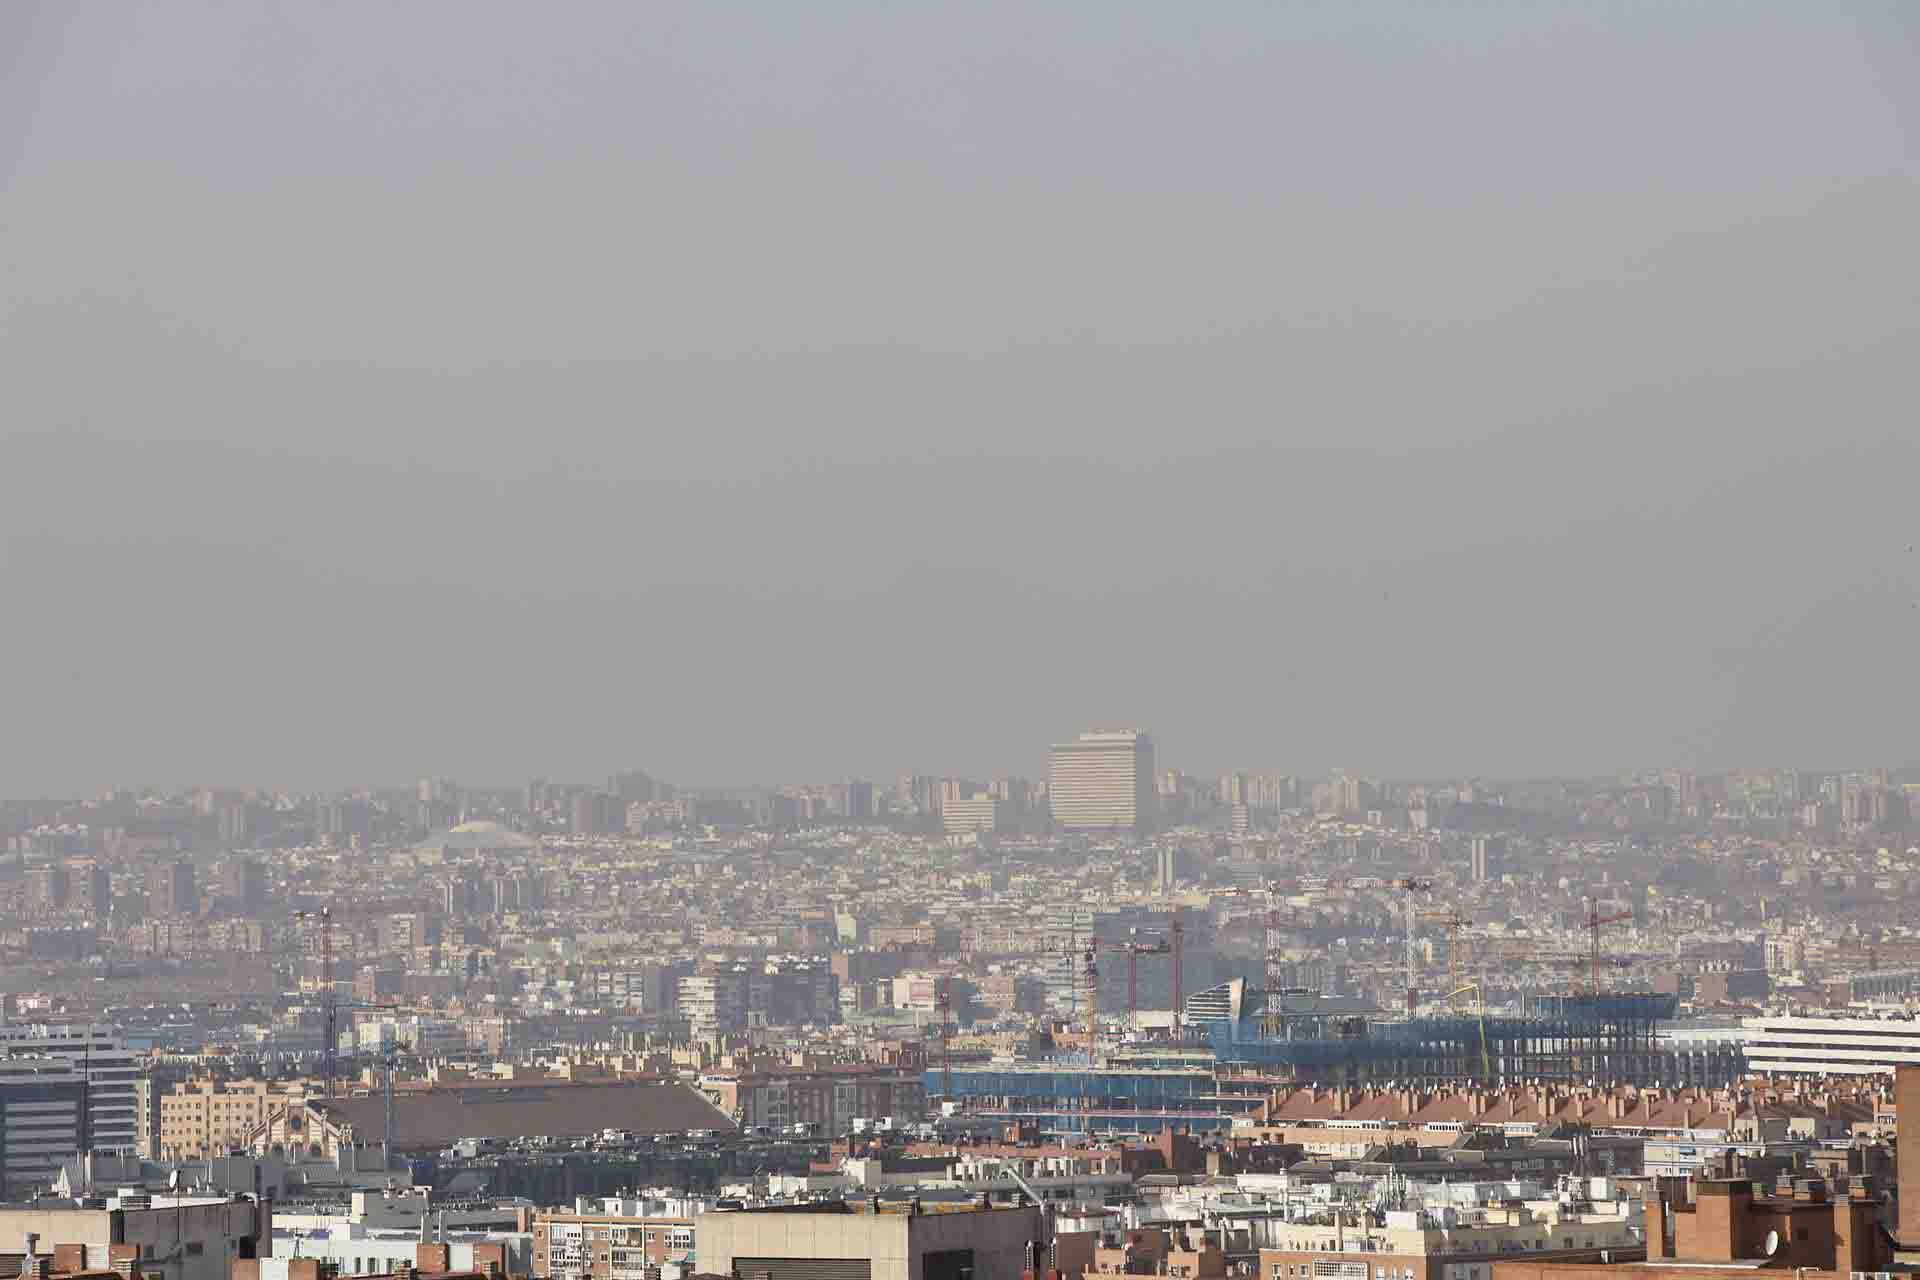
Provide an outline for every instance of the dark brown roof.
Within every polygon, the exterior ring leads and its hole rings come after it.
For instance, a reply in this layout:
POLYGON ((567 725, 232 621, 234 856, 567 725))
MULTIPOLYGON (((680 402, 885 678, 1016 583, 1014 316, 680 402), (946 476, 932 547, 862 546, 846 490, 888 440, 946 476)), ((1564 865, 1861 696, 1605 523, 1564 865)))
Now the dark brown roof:
MULTIPOLYGON (((579 1137, 614 1128, 647 1134, 703 1129, 731 1131, 735 1126, 729 1117, 692 1088, 677 1084, 576 1084, 556 1083, 504 1085, 496 1089, 430 1090, 395 1098, 395 1145, 405 1148, 444 1147, 465 1138, 579 1137)), ((385 1139, 385 1099, 377 1096, 315 1103, 351 1124, 357 1141, 377 1142, 385 1139)))

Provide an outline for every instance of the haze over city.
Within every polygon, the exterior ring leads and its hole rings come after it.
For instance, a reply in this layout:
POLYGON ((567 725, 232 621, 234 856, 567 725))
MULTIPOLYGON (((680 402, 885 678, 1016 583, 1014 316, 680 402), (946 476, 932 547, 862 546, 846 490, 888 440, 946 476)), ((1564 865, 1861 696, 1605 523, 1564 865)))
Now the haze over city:
POLYGON ((1902 4, 1567 8, 981 6, 911 13, 837 2, 747 16, 703 6, 416 4, 395 8, 8 5, 0 15, 0 239, 7 711, 0 795, 70 794, 109 784, 345 786, 439 773, 508 785, 534 773, 591 778, 633 760, 688 782, 1040 770, 1046 744, 1086 724, 1145 723, 1186 768, 1360 766, 1385 776, 1582 774, 1640 765, 1846 767, 1914 762, 1916 577, 1911 376, 1917 336, 1915 12, 1902 4))
POLYGON ((1920 1005, 1920 429, 1920 3, 1884 0, 934 4, 423 0, 383 3, 0 2, 0 1280, 1673 1280, 1895 1280, 1919 1275, 1920 1005))

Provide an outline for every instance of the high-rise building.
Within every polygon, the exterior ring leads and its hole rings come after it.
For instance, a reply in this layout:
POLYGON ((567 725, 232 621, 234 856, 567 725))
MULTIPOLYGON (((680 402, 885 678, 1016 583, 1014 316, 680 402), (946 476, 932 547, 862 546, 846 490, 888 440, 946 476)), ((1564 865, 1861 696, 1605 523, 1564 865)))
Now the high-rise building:
POLYGON ((1155 808, 1154 747, 1150 735, 1140 730, 1085 731, 1074 741, 1053 746, 1050 757, 1049 790, 1053 818, 1060 826, 1072 829, 1136 830, 1148 826, 1155 808))
POLYGON ((87 1091, 83 1076, 66 1059, 18 1055, 0 1056, 0 1194, 14 1196, 44 1194, 60 1163, 79 1152, 84 1144, 82 1120, 87 1091))
POLYGON ((266 881, 264 868, 257 860, 236 854, 226 857, 222 867, 222 890, 229 910, 249 917, 258 915, 264 910, 266 898, 266 881))
POLYGON ((1504 841, 1498 837, 1479 835, 1472 838, 1470 845, 1471 879, 1478 884, 1499 878, 1502 873, 1501 864, 1504 858, 1504 841))
POLYGON ((183 858, 160 863, 153 867, 149 884, 149 916, 166 917, 198 914, 199 905, 194 864, 189 860, 183 858))
POLYGON ((573 795, 570 804, 570 828, 577 835, 607 835, 624 831, 626 826, 626 803, 617 795, 605 792, 581 791, 573 795))
POLYGON ((54 864, 29 869, 25 874, 26 908, 30 914, 41 915, 52 914, 65 911, 70 902, 71 876, 65 865, 54 864))
MULTIPOLYGON (((140 1058, 109 1025, 10 1024, 0 1027, 0 1057, 59 1060, 78 1075, 85 1101, 84 1131, 88 1150, 136 1150, 140 1139, 136 1085, 141 1069, 140 1058)), ((13 1155, 10 1141, 6 1154, 9 1159, 13 1155)))
POLYGON ((846 783, 846 798, 845 813, 847 817, 858 820, 872 818, 876 813, 874 784, 869 781, 854 779, 846 783))
POLYGON ((944 830, 950 834, 992 832, 1000 827, 1005 804, 990 794, 984 792, 963 797, 950 796, 943 801, 942 820, 944 830))
POLYGON ((70 876, 71 906, 94 921, 104 921, 110 916, 112 905, 111 878, 106 866, 95 860, 85 859, 69 864, 70 876))

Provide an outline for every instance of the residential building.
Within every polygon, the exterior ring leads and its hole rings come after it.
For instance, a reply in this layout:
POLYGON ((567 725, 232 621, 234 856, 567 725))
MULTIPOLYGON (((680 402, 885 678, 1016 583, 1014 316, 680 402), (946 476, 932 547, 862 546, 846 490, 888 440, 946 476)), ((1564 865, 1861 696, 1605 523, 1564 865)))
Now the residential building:
POLYGON ((177 1083, 171 1092, 158 1097, 159 1129, 156 1157, 180 1160, 224 1154, 246 1144, 255 1127, 266 1120, 270 1112, 303 1105, 309 1091, 306 1082, 276 1083, 254 1080, 229 1081, 197 1079, 177 1083))
POLYGON ((745 970, 724 968, 710 973, 686 975, 680 978, 678 986, 679 1012, 688 1020, 692 1037, 697 1040, 742 1033, 748 1028, 749 994, 749 978, 745 970))
POLYGON ((657 1280, 662 1264, 683 1263, 694 1254, 698 1219, 693 1216, 662 1216, 616 1213, 549 1212, 536 1214, 533 1224, 532 1276, 561 1280, 657 1280))
POLYGON ((222 866, 222 891, 228 910, 246 916, 258 915, 264 910, 266 903, 266 878, 263 866, 256 859, 233 853, 225 859, 222 866))
POLYGON ((160 862, 152 868, 149 881, 149 915, 158 917, 197 915, 199 904, 194 864, 189 860, 180 858, 160 862))
MULTIPOLYGON (((1640 1204, 1609 1197, 1590 1201, 1591 1210, 1576 1209, 1537 1187, 1522 1203, 1480 1201, 1471 1183, 1448 1186, 1448 1202, 1388 1210, 1378 1215, 1361 1214, 1349 1223, 1331 1215, 1324 1221, 1274 1223, 1268 1231, 1273 1244, 1260 1250, 1260 1280, 1491 1280, 1495 1260, 1529 1254, 1566 1262, 1595 1262, 1642 1250, 1640 1204)), ((1499 1186, 1498 1195, 1510 1196, 1510 1186, 1499 1186)), ((1582 1183, 1581 1196, 1591 1194, 1582 1183)))
POLYGON ((69 907, 71 880, 68 868, 60 863, 28 869, 25 875, 26 910, 31 915, 48 915, 64 911, 69 907))
POLYGON ((915 1069, 869 1064, 840 1065, 707 1073, 700 1078, 699 1088, 714 1105, 731 1116, 744 1128, 783 1127, 795 1124, 815 1125, 826 1136, 841 1136, 857 1118, 909 1121, 923 1118, 926 1111, 926 1089, 921 1073, 915 1069))

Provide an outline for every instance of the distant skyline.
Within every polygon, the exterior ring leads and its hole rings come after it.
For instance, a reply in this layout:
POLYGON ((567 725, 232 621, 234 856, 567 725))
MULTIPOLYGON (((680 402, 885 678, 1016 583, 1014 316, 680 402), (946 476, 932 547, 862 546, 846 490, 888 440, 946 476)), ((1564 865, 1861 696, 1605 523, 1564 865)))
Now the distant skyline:
POLYGON ((1604 775, 1629 766, 1920 760, 1920 570, 1912 371, 1920 357, 1920 10, 1902 3, 1586 7, 987 5, 917 12, 839 0, 790 9, 582 1, 557 11, 482 0, 259 11, 175 3, 0 6, 0 351, 0 797, 213 781, 326 789, 437 772, 499 786, 537 773, 589 781, 626 762, 704 785, 927 773, 1044 777, 1049 744, 1099 723, 1150 726, 1164 762, 1195 772, 1347 762, 1386 777, 1604 775))

